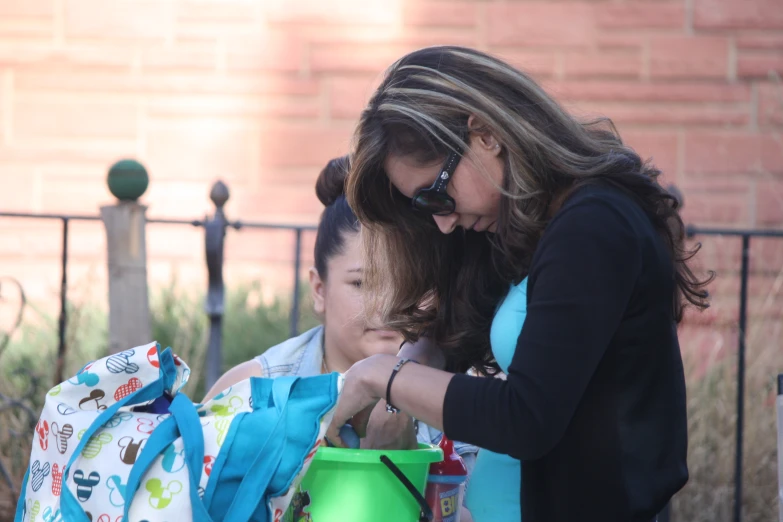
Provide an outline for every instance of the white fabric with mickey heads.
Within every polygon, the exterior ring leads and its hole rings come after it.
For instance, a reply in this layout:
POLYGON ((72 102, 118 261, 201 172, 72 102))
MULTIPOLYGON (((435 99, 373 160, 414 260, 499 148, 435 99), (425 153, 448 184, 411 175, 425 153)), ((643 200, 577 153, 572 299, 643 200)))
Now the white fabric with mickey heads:
MULTIPOLYGON (((195 406, 183 395, 177 395, 190 376, 190 369, 168 349, 162 352, 158 343, 151 343, 89 363, 77 375, 49 391, 37 426, 23 493, 17 507, 15 522, 101 522, 210 521, 202 501, 214 493, 216 484, 209 483, 213 465, 222 466, 219 458, 232 423, 240 416, 254 411, 252 379, 238 383, 204 404, 195 406), (192 426, 200 426, 203 437, 203 464, 200 456, 201 442, 188 460, 181 434, 189 435, 193 430, 173 432, 170 439, 163 436, 174 420, 166 407, 160 415, 137 410, 165 395, 175 398, 171 411, 177 416, 176 406, 186 402, 193 416, 192 426), (147 446, 152 453, 141 458, 147 446), (195 471, 191 482, 189 467, 195 471)), ((292 474, 286 491, 265 498, 269 522, 281 522, 293 495, 323 439, 343 383, 338 375, 327 388, 319 388, 318 393, 329 392, 320 415, 311 414, 314 443, 307 442, 301 449, 300 467, 292 474)), ((296 426, 305 420, 297 417, 296 426)))
MULTIPOLYGON (((49 390, 39 421, 36 426, 27 480, 17 511, 16 522, 60 522, 63 518, 60 498, 66 486, 79 502, 88 520, 95 522, 116 522, 121 519, 126 501, 125 484, 130 470, 155 427, 168 416, 130 411, 130 407, 121 407, 85 443, 72 465, 68 478, 63 480, 64 470, 85 433, 105 411, 143 388, 162 379, 159 345, 155 342, 118 353, 88 364, 75 376, 49 390)), ((161 460, 160 473, 151 470, 133 501, 132 513, 140 515, 133 520, 182 520, 175 510, 190 509, 187 495, 181 495, 188 479, 181 476, 183 470, 176 462, 176 444, 161 460)), ((174 356, 176 377, 168 380, 167 394, 175 395, 187 381, 190 371, 186 364, 174 356)))

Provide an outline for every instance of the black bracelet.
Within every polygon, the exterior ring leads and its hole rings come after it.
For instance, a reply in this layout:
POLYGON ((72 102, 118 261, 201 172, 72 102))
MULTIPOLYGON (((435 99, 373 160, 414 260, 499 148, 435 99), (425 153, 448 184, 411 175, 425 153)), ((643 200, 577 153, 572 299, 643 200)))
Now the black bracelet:
POLYGON ((390 395, 392 383, 397 374, 404 365, 409 362, 416 362, 411 359, 403 358, 397 362, 394 368, 390 377, 387 385, 386 396, 386 411, 393 414, 399 413, 399 409, 392 405, 390 395))

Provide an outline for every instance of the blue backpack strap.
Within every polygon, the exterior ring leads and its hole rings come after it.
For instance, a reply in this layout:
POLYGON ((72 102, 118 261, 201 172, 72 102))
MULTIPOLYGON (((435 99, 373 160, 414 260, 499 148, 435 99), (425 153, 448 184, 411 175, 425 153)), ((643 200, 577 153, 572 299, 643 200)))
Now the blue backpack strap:
MULTIPOLYGON (((287 405, 291 390, 298 379, 297 377, 282 377, 274 380, 272 391, 272 397, 279 417, 267 439, 251 465, 247 474, 241 483, 224 519, 233 522, 248 522, 261 504, 266 502, 268 496, 266 491, 282 460, 285 447, 285 433, 287 414, 287 405)), ((253 404, 257 404, 255 396, 253 404)))
POLYGON ((204 441, 202 428, 196 407, 189 398, 182 394, 177 394, 171 404, 170 410, 176 422, 183 441, 185 456, 185 460, 188 470, 192 511, 193 522, 212 522, 212 518, 210 517, 198 492, 204 457, 204 441))
POLYGON ((165 449, 179 437, 176 421, 172 416, 163 421, 155 428, 145 444, 132 468, 128 477, 126 487, 126 500, 124 509, 123 520, 128 520, 128 514, 132 500, 141 483, 141 480, 152 464, 165 449))
POLYGON ((143 449, 132 469, 127 481, 126 494, 127 501, 125 507, 123 520, 128 520, 128 514, 133 496, 138 489, 143 477, 157 458, 164 452, 168 446, 181 437, 185 446, 186 464, 188 468, 190 496, 194 522, 212 522, 198 494, 198 485, 203 462, 203 435, 198 415, 195 407, 190 400, 183 394, 177 394, 170 407, 171 416, 156 427, 143 449))
POLYGON ((14 522, 23 522, 25 511, 26 493, 29 476, 29 466, 25 473, 17 506, 14 518, 14 522))

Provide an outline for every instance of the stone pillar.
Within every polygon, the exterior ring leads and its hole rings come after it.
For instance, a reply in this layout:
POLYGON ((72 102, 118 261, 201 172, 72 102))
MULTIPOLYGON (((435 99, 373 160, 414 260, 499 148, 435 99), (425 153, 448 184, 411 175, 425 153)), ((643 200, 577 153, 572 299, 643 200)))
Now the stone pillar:
POLYGON ((147 207, 138 203, 138 198, 146 191, 149 180, 147 172, 141 164, 133 160, 122 160, 111 167, 108 176, 109 190, 119 201, 115 204, 101 207, 101 215, 107 234, 109 294, 109 352, 116 353, 152 341, 151 322, 148 295, 145 228, 147 207))

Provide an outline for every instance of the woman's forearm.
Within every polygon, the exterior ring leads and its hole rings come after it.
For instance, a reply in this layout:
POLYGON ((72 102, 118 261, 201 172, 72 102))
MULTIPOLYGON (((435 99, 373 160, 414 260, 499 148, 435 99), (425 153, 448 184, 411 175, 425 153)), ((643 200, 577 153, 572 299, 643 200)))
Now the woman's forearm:
MULTIPOLYGON (((370 416, 364 436, 361 443, 363 448, 372 449, 411 449, 417 446, 417 437, 412 417, 402 412, 396 415, 390 415, 386 410, 385 394, 373 410, 370 416)), ((442 368, 445 361, 439 349, 425 338, 414 343, 405 343, 399 351, 399 357, 408 358, 436 368, 442 368)))
MULTIPOLYGON (((393 380, 390 396, 392 405, 411 416, 438 430, 443 430, 443 404, 447 388, 453 374, 432 368, 422 364, 408 363, 403 366, 393 380)), ((371 365, 370 371, 363 374, 364 385, 375 398, 386 399, 387 386, 393 370, 399 359, 391 356, 376 355, 367 360, 371 365)))

